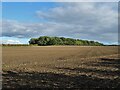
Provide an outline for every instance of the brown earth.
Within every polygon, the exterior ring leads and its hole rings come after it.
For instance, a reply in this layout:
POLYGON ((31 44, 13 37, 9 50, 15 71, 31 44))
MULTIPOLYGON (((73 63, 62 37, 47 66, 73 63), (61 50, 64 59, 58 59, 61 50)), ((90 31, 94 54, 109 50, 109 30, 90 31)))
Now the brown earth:
POLYGON ((2 49, 3 77, 3 88, 36 88, 34 87, 41 88, 47 88, 45 87, 54 88, 88 88, 86 89, 95 88, 120 88, 120 61, 118 51, 118 47, 116 46, 58 46, 28 47, 30 46, 26 47, 22 46, 24 47, 3 47, 2 49))

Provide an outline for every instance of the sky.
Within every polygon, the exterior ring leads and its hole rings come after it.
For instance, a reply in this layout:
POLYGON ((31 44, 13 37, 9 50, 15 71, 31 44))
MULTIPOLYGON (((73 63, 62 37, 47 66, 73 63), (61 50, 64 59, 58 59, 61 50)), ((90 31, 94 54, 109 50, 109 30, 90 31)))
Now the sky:
POLYGON ((119 2, 119 0, 0 0, 3 2, 119 2))
POLYGON ((2 5, 2 34, 0 38, 2 38, 2 43, 21 44, 27 44, 31 37, 32 38, 36 38, 40 36, 52 36, 67 37, 79 39, 88 40, 92 40, 101 42, 105 44, 117 44, 118 42, 118 3, 116 2, 78 2, 30 2, 3 2, 2 5))

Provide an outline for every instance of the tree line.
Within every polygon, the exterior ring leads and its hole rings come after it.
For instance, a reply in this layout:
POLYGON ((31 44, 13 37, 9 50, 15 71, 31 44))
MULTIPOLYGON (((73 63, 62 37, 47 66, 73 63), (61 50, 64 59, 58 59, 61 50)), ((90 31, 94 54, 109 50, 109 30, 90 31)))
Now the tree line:
POLYGON ((29 46, 29 44, 0 44, 0 46, 29 46))
POLYGON ((80 45, 93 46, 102 46, 103 44, 98 42, 85 40, 76 39, 61 37, 52 37, 46 36, 42 36, 38 38, 31 38, 29 42, 30 45, 46 46, 51 45, 80 45))

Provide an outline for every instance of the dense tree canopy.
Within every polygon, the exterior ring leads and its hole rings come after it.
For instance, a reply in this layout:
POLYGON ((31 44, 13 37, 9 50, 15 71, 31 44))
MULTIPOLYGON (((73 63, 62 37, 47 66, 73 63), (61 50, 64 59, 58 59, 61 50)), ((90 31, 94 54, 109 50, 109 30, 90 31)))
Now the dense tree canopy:
POLYGON ((42 36, 38 38, 31 38, 29 42, 29 44, 42 46, 53 45, 82 45, 95 46, 100 46, 104 44, 98 42, 85 40, 75 39, 70 38, 58 37, 54 37, 42 36))

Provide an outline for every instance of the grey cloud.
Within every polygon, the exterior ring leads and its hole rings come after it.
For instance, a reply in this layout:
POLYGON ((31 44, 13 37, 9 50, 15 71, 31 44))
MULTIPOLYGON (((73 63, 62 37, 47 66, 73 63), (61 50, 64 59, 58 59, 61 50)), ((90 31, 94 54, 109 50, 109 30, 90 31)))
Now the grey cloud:
POLYGON ((18 38, 22 37, 20 38, 31 37, 36 35, 40 32, 37 30, 42 30, 42 26, 40 24, 28 23, 30 24, 26 23, 28 24, 17 22, 18 21, 7 20, 3 20, 2 27, 3 27, 2 30, 2 34, 3 36, 14 37, 20 37, 18 38))

